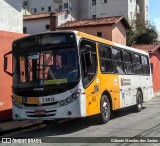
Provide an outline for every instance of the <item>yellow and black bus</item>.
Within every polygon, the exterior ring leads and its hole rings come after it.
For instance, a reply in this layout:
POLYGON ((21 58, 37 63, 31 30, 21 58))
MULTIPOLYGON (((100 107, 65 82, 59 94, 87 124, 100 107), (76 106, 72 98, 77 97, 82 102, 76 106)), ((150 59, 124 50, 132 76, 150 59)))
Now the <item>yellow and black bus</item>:
POLYGON ((45 121, 49 120, 53 120, 83 117, 94 115, 98 115, 100 122, 105 123, 109 121, 112 111, 130 106, 134 106, 137 111, 141 111, 143 102, 150 100, 153 96, 152 79, 148 53, 132 48, 125 46, 100 38, 76 31, 57 31, 52 32, 28 36, 14 41, 12 51, 4 55, 4 71, 13 77, 13 84, 12 88, 13 94, 12 100, 13 106, 13 118, 19 120, 29 119, 32 120, 40 119, 45 121), (13 73, 9 73, 7 70, 7 55, 12 54, 13 60, 13 73))

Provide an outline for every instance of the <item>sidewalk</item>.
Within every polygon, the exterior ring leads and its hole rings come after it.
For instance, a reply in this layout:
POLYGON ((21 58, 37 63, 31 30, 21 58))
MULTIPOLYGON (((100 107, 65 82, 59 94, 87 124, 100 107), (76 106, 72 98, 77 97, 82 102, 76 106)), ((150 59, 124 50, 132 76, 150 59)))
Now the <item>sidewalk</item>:
POLYGON ((16 121, 10 120, 12 121, 2 122, 0 124, 0 136, 1 136, 8 133, 20 130, 29 128, 35 126, 42 124, 42 121, 26 121, 28 120, 22 121, 16 121))

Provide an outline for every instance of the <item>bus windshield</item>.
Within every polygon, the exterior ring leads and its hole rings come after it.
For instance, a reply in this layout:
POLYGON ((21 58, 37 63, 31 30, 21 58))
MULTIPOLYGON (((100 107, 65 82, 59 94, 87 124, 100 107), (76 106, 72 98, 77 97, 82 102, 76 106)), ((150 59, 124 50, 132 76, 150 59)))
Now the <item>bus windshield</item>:
POLYGON ((33 87, 54 86, 59 85, 76 82, 79 78, 78 59, 77 53, 77 49, 75 48, 61 48, 55 49, 57 48, 51 49, 53 50, 49 49, 47 51, 46 47, 44 50, 33 52, 27 52, 14 56, 14 65, 15 70, 14 77, 14 87, 17 88, 33 87))

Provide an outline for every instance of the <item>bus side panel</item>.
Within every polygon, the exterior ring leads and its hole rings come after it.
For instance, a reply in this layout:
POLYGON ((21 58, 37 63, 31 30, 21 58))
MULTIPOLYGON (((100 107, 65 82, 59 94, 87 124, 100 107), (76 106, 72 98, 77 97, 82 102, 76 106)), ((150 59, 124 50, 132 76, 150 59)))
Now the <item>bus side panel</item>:
MULTIPOLYGON (((104 91, 108 91, 110 93, 112 102, 112 110, 115 110, 120 109, 120 90, 119 79, 118 75, 112 74, 100 74, 100 79, 101 91, 101 95, 102 95, 104 91)), ((99 103, 100 105, 100 102, 99 103)))
POLYGON ((92 116, 90 115, 98 114, 100 110, 99 107, 98 103, 99 105, 100 96, 100 84, 99 79, 99 75, 98 73, 96 77, 91 84, 85 89, 86 99, 86 116, 92 116))

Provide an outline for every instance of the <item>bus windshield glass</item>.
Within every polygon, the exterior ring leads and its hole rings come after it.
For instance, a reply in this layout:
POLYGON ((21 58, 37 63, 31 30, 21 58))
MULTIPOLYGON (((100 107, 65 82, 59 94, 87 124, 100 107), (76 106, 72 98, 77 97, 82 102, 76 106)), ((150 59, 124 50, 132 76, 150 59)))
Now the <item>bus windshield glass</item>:
POLYGON ((19 87, 36 87, 52 85, 58 85, 62 84, 71 83, 77 81, 79 76, 78 69, 77 49, 75 48, 68 48, 66 49, 60 49, 48 50, 47 52, 46 48, 44 51, 28 53, 25 53, 16 57, 18 59, 15 59, 17 66, 17 73, 15 70, 14 81, 14 86, 19 87))

